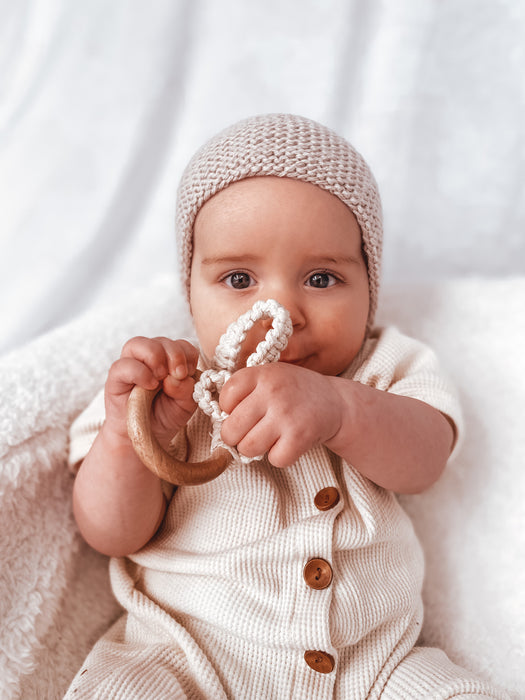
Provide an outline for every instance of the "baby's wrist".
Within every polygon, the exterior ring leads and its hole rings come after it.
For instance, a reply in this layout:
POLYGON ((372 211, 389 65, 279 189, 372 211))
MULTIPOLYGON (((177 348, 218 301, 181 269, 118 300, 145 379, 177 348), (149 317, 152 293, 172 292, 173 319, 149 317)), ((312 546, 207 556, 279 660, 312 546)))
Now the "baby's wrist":
POLYGON ((135 454, 133 448, 132 444, 127 431, 127 425, 121 425, 121 421, 115 422, 110 419, 106 418, 99 432, 98 439, 104 443, 104 446, 108 453, 124 453, 129 452, 135 454))
POLYGON ((331 451, 341 456, 345 454, 352 439, 353 428, 355 423, 353 416, 354 410, 354 403, 352 399, 354 381, 339 377, 328 377, 332 386, 331 400, 334 404, 333 421, 330 427, 330 436, 324 443, 331 451))

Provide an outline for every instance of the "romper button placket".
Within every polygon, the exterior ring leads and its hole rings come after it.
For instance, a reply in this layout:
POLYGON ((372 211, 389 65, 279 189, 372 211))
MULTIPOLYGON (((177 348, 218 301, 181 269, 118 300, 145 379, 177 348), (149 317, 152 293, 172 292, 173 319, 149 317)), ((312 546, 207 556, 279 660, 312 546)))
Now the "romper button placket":
POLYGON ((340 499, 339 491, 334 487, 327 487, 322 489, 318 492, 314 498, 314 504, 318 510, 323 511, 329 510, 337 505, 340 499))
POLYGON ((321 673, 329 673, 334 670, 335 663, 334 658, 327 652, 310 650, 304 653, 304 658, 309 667, 315 671, 321 673))
POLYGON ((333 575, 332 569, 329 563, 325 559, 316 558, 307 562, 304 568, 303 573, 304 579, 308 586, 314 589, 320 590, 326 588, 331 584, 333 575))

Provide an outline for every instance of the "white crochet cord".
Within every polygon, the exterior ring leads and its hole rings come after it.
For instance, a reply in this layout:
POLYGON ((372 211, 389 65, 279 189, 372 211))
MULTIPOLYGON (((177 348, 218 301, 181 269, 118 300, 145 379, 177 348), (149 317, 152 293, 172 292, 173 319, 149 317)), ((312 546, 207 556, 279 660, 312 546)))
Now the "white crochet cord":
POLYGON ((261 319, 272 318, 272 325, 265 337, 246 361, 246 367, 252 367, 278 361, 281 353, 286 347, 293 328, 288 311, 274 299, 264 301, 257 301, 251 309, 230 325, 219 341, 211 369, 203 371, 199 380, 194 387, 194 399, 202 411, 212 419, 212 451, 219 447, 227 449, 232 455, 235 461, 246 464, 255 459, 260 460, 264 455, 253 458, 249 458, 239 454, 238 450, 224 444, 220 436, 222 424, 228 414, 219 408, 218 396, 224 385, 236 369, 241 347, 249 330, 261 319))

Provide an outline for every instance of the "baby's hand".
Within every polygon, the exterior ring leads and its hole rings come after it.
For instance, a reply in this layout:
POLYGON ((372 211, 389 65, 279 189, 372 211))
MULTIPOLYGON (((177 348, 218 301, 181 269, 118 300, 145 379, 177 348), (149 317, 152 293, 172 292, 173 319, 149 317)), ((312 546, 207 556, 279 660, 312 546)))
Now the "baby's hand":
POLYGON ((151 424, 154 433, 162 446, 166 448, 178 429, 187 423, 196 407, 192 397, 194 384, 192 376, 195 372, 198 360, 198 350, 188 342, 183 340, 172 340, 162 337, 156 338, 134 337, 124 345, 120 359, 115 362, 110 369, 105 387, 106 422, 104 426, 105 430, 111 430, 117 439, 127 441, 127 404, 130 392, 135 385, 151 390, 155 389, 162 385, 162 389, 155 399, 153 406, 151 424))
POLYGON ((269 461, 276 467, 289 466, 314 445, 327 443, 340 429, 342 408, 341 399, 334 383, 334 378, 297 366, 279 362, 251 368, 241 369, 230 378, 221 391, 219 402, 221 409, 229 414, 222 426, 221 437, 227 445, 236 446, 240 453, 248 457, 253 457, 268 452, 269 461))

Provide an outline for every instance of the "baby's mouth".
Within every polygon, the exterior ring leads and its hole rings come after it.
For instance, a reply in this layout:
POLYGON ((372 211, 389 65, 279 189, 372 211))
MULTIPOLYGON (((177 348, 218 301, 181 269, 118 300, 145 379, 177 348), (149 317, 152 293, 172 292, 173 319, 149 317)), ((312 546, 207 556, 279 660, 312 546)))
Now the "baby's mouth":
POLYGON ((291 364, 297 366, 306 366, 310 356, 298 357, 300 358, 294 357, 287 357, 284 353, 279 360, 287 364, 291 364))

